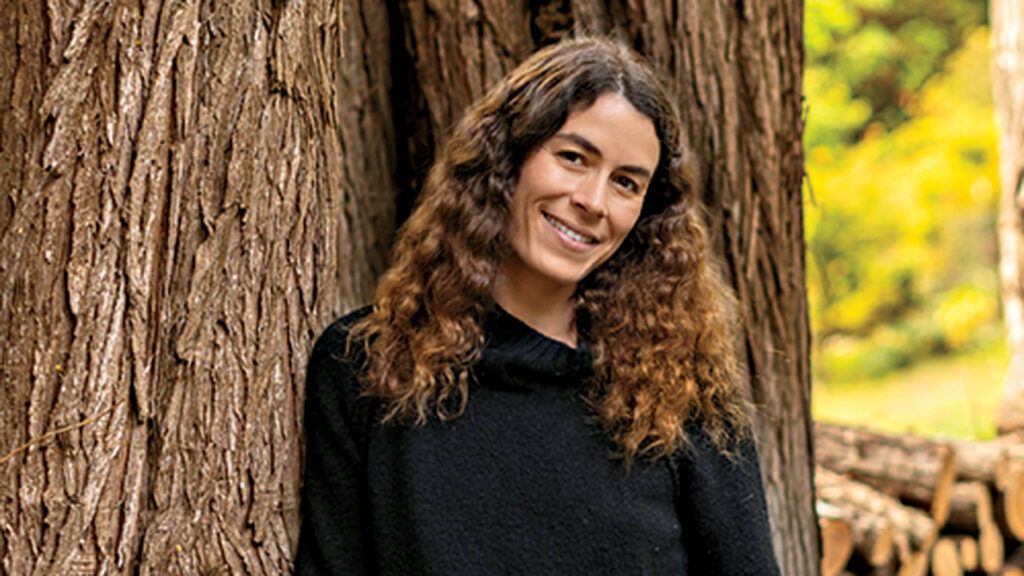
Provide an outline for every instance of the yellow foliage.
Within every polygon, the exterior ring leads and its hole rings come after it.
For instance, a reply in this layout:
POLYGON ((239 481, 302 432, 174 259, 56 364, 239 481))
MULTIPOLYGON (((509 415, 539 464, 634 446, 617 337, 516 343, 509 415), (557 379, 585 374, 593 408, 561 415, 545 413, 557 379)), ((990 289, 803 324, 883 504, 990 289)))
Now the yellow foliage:
POLYGON ((935 314, 935 320, 942 329, 946 342, 955 350, 963 347, 970 342, 972 338, 981 327, 997 319, 998 308, 996 299, 992 297, 991 293, 983 291, 971 286, 960 286, 949 291, 941 300, 935 314))
MULTIPOLYGON (((805 217, 808 258, 808 290, 813 330, 822 340, 835 333, 867 336, 886 323, 897 323, 910 316, 929 318, 951 349, 966 346, 976 330, 997 319, 998 299, 995 282, 977 280, 996 268, 995 228, 998 178, 997 138, 988 72, 988 32, 983 26, 968 34, 959 50, 948 59, 944 72, 931 80, 911 101, 912 117, 890 132, 880 125, 868 126, 855 146, 820 146, 808 151, 806 169, 815 200, 806 203, 805 217)), ((815 121, 816 94, 809 92, 809 124, 815 121)))
MULTIPOLYGON (((816 201, 806 209, 809 248, 844 248, 826 256, 825 272, 830 275, 841 269, 844 276, 859 275, 862 280, 891 280, 901 276, 885 269, 912 267, 915 284, 938 285, 947 262, 947 248, 966 239, 953 237, 951 223, 964 218, 979 217, 994 222, 995 204, 994 184, 997 180, 996 136, 991 101, 976 102, 950 90, 964 85, 944 78, 927 87, 922 98, 924 114, 891 133, 868 132, 855 147, 835 153, 818 149, 808 155, 808 170, 816 201), (819 246, 819 240, 830 241, 829 234, 846 237, 832 242, 841 246, 819 246)), ((975 33, 965 49, 977 52, 972 58, 958 57, 980 64, 987 60, 983 34, 975 33)), ((811 266, 819 264, 812 257, 811 266)))

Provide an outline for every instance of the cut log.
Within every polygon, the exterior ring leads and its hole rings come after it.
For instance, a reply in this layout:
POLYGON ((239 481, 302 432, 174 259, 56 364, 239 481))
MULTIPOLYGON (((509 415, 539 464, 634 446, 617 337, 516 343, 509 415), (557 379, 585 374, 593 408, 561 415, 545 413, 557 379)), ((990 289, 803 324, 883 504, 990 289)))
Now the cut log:
POLYGON ((1002 567, 1004 559, 1004 543, 1002 531, 998 525, 993 510, 992 489, 988 484, 978 481, 959 482, 954 485, 950 500, 950 513, 946 526, 951 529, 977 534, 977 539, 971 539, 975 550, 976 561, 973 567, 964 566, 965 570, 975 570, 979 565, 985 572, 994 573, 1002 567))
POLYGON ((838 576, 844 569, 853 551, 853 544, 852 533, 849 523, 844 519, 842 510, 823 501, 818 501, 816 506, 818 514, 821 533, 822 549, 821 572, 823 576, 838 576))
MULTIPOLYGON (((994 511, 991 485, 979 479, 979 475, 975 475, 976 481, 957 482, 951 491, 950 504, 950 513, 946 524, 948 528, 977 535, 973 542, 977 559, 974 567, 964 566, 965 570, 971 571, 979 568, 988 573, 994 573, 1002 568, 1004 561, 1004 540, 1001 528, 997 525, 994 511)), ((959 463, 960 452, 957 453, 959 463)))
POLYGON ((945 523, 949 512, 949 497, 956 478, 955 453, 948 443, 939 442, 910 435, 888 435, 867 430, 815 421, 815 455, 816 463, 869 485, 888 495, 904 500, 930 511, 933 520, 940 526, 945 523))
POLYGON ((995 524, 991 524, 980 532, 978 537, 979 557, 981 568, 986 573, 996 573, 1003 567, 1005 558, 1005 541, 1003 535, 995 524))
POLYGON ((957 473, 960 478, 985 482, 995 487, 998 492, 995 517, 1004 531, 1019 541, 1024 539, 1024 438, 1019 434, 1011 434, 987 442, 969 441, 954 441, 952 445, 957 454, 957 473))
POLYGON ((898 576, 924 576, 928 573, 929 557, 929 551, 921 550, 912 553, 903 560, 897 573, 898 576))
POLYGON ((1003 435, 991 441, 949 440, 950 444, 956 453, 957 478, 967 481, 981 481, 991 484, 1001 491, 1006 490, 1009 468, 1013 462, 1024 462, 1024 435, 1018 434, 1003 435))
POLYGON ((968 536, 961 535, 948 537, 955 542, 958 553, 960 564, 964 572, 972 572, 976 571, 980 568, 979 547, 978 542, 975 538, 968 536))
POLYGON ((854 537, 854 545, 859 554, 864 557, 869 564, 874 567, 883 566, 891 562, 895 549, 895 537, 896 531, 890 523, 864 523, 858 524, 857 530, 852 530, 854 537))
POLYGON ((979 532, 983 526, 994 523, 993 507, 991 491, 988 484, 980 481, 956 482, 951 490, 948 519, 945 526, 953 529, 966 532, 979 532))
POLYGON ((957 478, 966 481, 979 481, 995 485, 999 470, 1006 458, 1006 449, 1005 444, 997 439, 992 441, 954 440, 950 440, 950 444, 956 452, 956 460, 957 478))
POLYGON ((1007 532, 1019 541, 1024 541, 1024 461, 1015 460, 1007 462, 1001 478, 1003 486, 1002 495, 998 498, 1000 517, 1004 522, 1007 532))
POLYGON ((870 559, 873 566, 882 566, 891 555, 894 542, 903 542, 900 559, 901 563, 906 564, 914 553, 923 551, 927 554, 936 537, 937 529, 935 522, 926 514, 917 509, 905 506, 897 500, 870 487, 818 466, 815 473, 815 481, 818 498, 844 511, 851 526, 855 546, 862 555, 870 559))
POLYGON ((870 566, 879 567, 888 564, 893 556, 895 530, 884 512, 887 506, 900 505, 897 501, 874 491, 868 487, 842 478, 829 471, 821 469, 817 473, 816 483, 819 501, 830 505, 833 510, 838 510, 842 518, 850 525, 852 542, 855 550, 870 566), (871 501, 879 497, 883 498, 882 502, 871 501))
POLYGON ((963 576, 963 569, 957 544, 952 538, 943 537, 938 539, 932 549, 931 558, 931 571, 934 576, 963 576))

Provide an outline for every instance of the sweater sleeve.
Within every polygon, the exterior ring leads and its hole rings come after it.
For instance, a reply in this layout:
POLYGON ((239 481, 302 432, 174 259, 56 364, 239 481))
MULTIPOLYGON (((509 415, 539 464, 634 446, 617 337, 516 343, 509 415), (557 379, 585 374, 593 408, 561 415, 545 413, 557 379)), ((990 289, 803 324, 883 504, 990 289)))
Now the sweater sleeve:
POLYGON ((340 322, 325 331, 315 344, 307 370, 305 410, 306 451, 301 500, 302 521, 294 568, 296 575, 366 574, 370 554, 365 516, 366 494, 364 467, 364 454, 358 432, 362 425, 354 407, 358 398, 357 363, 351 358, 344 356, 347 333, 340 322))
POLYGON ((680 457, 679 468, 681 485, 680 520, 688 537, 687 550, 690 557, 690 573, 730 576, 776 576, 780 574, 773 546, 756 447, 751 439, 740 444, 732 458, 723 456, 705 433, 695 428, 689 431, 691 444, 680 457))

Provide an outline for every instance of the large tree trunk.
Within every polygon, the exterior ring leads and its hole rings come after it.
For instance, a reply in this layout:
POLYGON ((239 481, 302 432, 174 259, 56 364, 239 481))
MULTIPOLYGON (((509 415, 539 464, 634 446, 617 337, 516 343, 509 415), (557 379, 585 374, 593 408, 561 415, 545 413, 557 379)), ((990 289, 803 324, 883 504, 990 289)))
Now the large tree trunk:
POLYGON ((403 0, 400 4, 408 59, 397 63, 407 80, 402 99, 408 138, 399 144, 408 159, 402 178, 414 188, 445 130, 471 100, 537 47, 565 35, 586 31, 616 34, 649 56, 677 97, 689 141, 699 161, 699 186, 705 190, 718 254, 739 295, 745 319, 744 342, 753 398, 762 409, 758 432, 769 509, 782 573, 793 576, 819 573, 818 531, 813 500, 810 421, 809 332, 804 284, 803 237, 801 204, 802 156, 801 137, 802 1, 774 0, 763 2, 713 2, 690 0, 615 2, 550 0, 545 2, 403 0))
POLYGON ((1000 273, 1005 320, 1011 352, 1011 360, 1002 401, 997 419, 997 425, 1001 432, 1024 429, 1024 5, 1018 0, 990 0, 990 20, 992 24, 992 59, 993 89, 999 130, 1001 197, 999 221, 1000 273))
POLYGON ((303 372, 312 337, 338 312, 366 300, 384 261, 393 223, 394 134, 391 121, 388 16, 379 2, 354 0, 239 1, 87 0, 7 3, 0 35, 0 309, 0 571, 10 574, 175 573, 286 573, 297 534, 303 372))

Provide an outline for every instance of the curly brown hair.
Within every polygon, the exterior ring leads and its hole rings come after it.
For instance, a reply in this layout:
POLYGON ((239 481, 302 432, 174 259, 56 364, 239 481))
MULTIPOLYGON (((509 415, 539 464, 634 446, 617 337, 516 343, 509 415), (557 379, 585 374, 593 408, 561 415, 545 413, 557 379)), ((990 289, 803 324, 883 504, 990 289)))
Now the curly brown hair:
POLYGON ((643 454, 655 458, 671 454, 687 443, 686 425, 698 421, 722 451, 728 451, 731 441, 750 432, 749 408, 738 384, 741 380, 734 348, 736 322, 734 297, 709 258, 709 244, 677 113, 651 69, 633 51, 609 39, 575 38, 541 50, 521 64, 468 109, 452 133, 429 174, 418 205, 397 236, 394 263, 380 280, 372 312, 355 326, 352 333, 365 347, 368 362, 365 394, 383 400, 385 420, 405 419, 421 425, 433 414, 444 420, 461 415, 469 398, 470 370, 486 343, 482 323, 495 305, 492 295, 501 262, 510 254, 510 207, 522 161, 563 125, 571 112, 589 107, 602 94, 619 93, 654 124, 661 151, 639 220, 616 253, 578 285, 575 295, 577 332, 594 350, 594 374, 587 396, 596 415, 628 462, 643 454))

